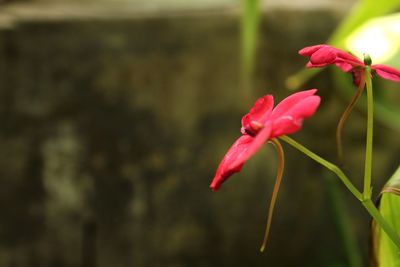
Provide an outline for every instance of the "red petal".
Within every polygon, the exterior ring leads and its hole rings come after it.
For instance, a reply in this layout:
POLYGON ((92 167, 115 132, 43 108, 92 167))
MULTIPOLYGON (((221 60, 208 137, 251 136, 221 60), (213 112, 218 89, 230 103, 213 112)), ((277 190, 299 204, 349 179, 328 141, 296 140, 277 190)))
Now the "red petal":
POLYGON ((254 105, 249 112, 249 113, 242 117, 242 127, 245 129, 250 128, 251 130, 251 123, 252 121, 256 121, 260 123, 260 124, 264 124, 268 118, 271 111, 273 107, 274 101, 273 96, 271 95, 265 95, 257 100, 254 105))
POLYGON ((329 47, 323 47, 311 55, 310 60, 310 62, 314 65, 323 66, 334 63, 337 57, 336 51, 333 49, 329 47))
POLYGON ((359 59, 351 54, 339 49, 332 47, 332 49, 336 50, 338 61, 335 63, 340 63, 340 61, 347 63, 353 66, 353 67, 358 66, 360 66, 365 67, 365 66, 364 62, 359 59))
POLYGON ((271 117, 272 122, 273 120, 273 127, 272 131, 271 138, 287 134, 291 134, 298 131, 302 127, 303 120, 313 115, 318 107, 320 103, 320 97, 313 95, 317 92, 316 88, 311 90, 305 91, 294 94, 281 101, 273 111, 271 117))
POLYGON ((244 154, 248 149, 249 145, 250 145, 254 138, 247 135, 243 135, 230 147, 228 151, 225 155, 218 168, 211 184, 210 187, 213 191, 217 191, 221 184, 233 174, 239 172, 244 164, 244 160, 241 160, 244 154), (235 163, 235 165, 232 164, 235 163))
POLYGON ((365 75, 364 73, 364 69, 360 69, 358 68, 357 70, 357 68, 352 71, 351 72, 353 79, 353 83, 358 87, 360 85, 361 81, 362 80, 364 75, 365 75))
POLYGON ((325 47, 328 45, 321 44, 319 45, 317 45, 306 47, 300 50, 298 53, 303 56, 310 56, 321 48, 325 47))
POLYGON ((293 94, 289 96, 284 99, 273 109, 271 117, 271 121, 279 117, 284 115, 295 105, 302 100, 310 96, 314 95, 317 91, 317 89, 309 89, 311 90, 301 91, 293 94))
POLYGON ((384 65, 377 64, 372 66, 372 69, 376 71, 376 74, 385 79, 391 80, 393 81, 400 82, 400 71, 397 70, 388 66, 384 65))
POLYGON ((343 71, 346 72, 350 72, 354 67, 353 65, 347 62, 339 60, 336 60, 336 62, 334 64, 343 71))
POLYGON ((350 54, 344 51, 331 46, 325 45, 315 45, 317 46, 306 47, 299 51, 299 54, 310 57, 310 61, 305 65, 309 68, 316 67, 323 67, 327 65, 333 64, 335 65, 344 71, 347 72, 351 71, 354 67, 361 66, 365 67, 364 63, 357 58, 350 54))
POLYGON ((271 124, 267 123, 269 124, 264 125, 264 127, 253 139, 248 145, 246 150, 238 157, 236 159, 232 164, 232 168, 235 168, 243 165, 243 163, 253 156, 261 147, 266 141, 270 139, 271 131, 271 124))

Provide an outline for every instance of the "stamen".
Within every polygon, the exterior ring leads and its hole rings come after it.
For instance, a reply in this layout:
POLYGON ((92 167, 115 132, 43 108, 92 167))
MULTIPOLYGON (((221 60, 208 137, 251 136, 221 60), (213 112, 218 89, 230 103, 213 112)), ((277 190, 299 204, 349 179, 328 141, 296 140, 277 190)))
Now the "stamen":
POLYGON ((263 128, 263 124, 257 121, 252 121, 251 120, 250 125, 254 131, 258 132, 259 130, 263 128))
POLYGON ((255 136, 264 126, 260 122, 256 121, 251 121, 249 124, 243 127, 242 126, 241 132, 244 134, 251 135, 249 136, 255 137, 255 136))
POLYGON ((346 122, 350 114, 357 102, 360 97, 361 96, 365 86, 365 77, 363 73, 360 78, 360 83, 355 94, 351 100, 351 101, 345 110, 340 119, 336 130, 336 135, 337 151, 339 160, 341 163, 343 159, 342 138, 342 132, 344 125, 346 122))
POLYGON ((276 178, 273 190, 270 204, 268 212, 267 222, 263 241, 260 251, 262 252, 266 249, 266 245, 269 237, 269 234, 271 226, 273 213, 281 183, 283 175, 284 165, 284 152, 282 147, 280 143, 276 138, 270 140, 270 141, 274 146, 277 152, 278 156, 278 164, 276 178))
POLYGON ((241 131, 242 134, 246 134, 252 137, 256 136, 255 135, 252 130, 248 127, 243 127, 242 126, 241 131))

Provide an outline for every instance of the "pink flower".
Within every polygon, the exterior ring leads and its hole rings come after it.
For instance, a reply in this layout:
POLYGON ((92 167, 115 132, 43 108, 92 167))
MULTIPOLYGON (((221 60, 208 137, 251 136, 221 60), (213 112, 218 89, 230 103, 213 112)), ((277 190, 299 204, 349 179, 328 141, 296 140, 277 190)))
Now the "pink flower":
MULTIPOLYGON (((348 72, 352 74, 354 83, 358 86, 360 83, 362 75, 364 75, 364 69, 367 64, 362 61, 356 57, 348 53, 341 50, 328 45, 316 45, 314 46, 306 47, 300 50, 299 53, 300 55, 310 57, 310 59, 306 66, 309 68, 318 67, 323 67, 329 65, 335 65, 345 72, 348 72)), ((372 73, 377 75, 385 79, 400 82, 400 71, 385 65, 377 64, 371 66, 372 73)))
POLYGON ((240 171, 247 160, 257 152, 264 143, 273 138, 297 132, 301 127, 304 119, 313 115, 320 103, 320 97, 315 95, 317 89, 313 89, 296 93, 286 98, 273 109, 274 101, 272 95, 267 95, 257 100, 250 112, 242 118, 242 129, 241 127, 242 136, 238 138, 230 148, 219 165, 213 180, 210 186, 213 191, 216 191, 224 181, 228 179, 231 175, 240 171))

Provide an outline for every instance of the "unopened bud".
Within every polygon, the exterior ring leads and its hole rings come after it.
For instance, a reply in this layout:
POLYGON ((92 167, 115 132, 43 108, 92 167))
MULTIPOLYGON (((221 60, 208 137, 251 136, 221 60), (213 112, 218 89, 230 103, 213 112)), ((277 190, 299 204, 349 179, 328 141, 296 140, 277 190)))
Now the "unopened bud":
POLYGON ((371 57, 370 58, 369 54, 364 53, 364 64, 368 66, 371 66, 372 62, 371 57))

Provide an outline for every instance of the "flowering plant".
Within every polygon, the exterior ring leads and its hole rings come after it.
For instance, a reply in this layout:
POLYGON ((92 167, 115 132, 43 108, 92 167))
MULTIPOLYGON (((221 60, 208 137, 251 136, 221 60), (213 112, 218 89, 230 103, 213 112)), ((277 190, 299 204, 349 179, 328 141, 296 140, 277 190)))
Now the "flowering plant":
POLYGON ((276 137, 297 132, 301 127, 304 119, 313 115, 320 103, 320 97, 315 95, 316 89, 296 93, 288 97, 281 102, 273 109, 274 100, 272 95, 267 95, 257 100, 249 113, 242 117, 242 129, 241 127, 242 136, 233 144, 224 157, 218 168, 214 178, 210 186, 213 191, 217 191, 221 184, 233 174, 240 171, 245 162, 259 150, 262 145, 269 140, 274 140, 276 137))
POLYGON ((300 49, 299 54, 310 58, 306 66, 310 68, 323 67, 330 65, 335 65, 345 72, 352 74, 354 83, 358 88, 353 98, 340 119, 336 131, 336 136, 339 158, 342 157, 341 138, 341 132, 349 115, 365 88, 367 92, 367 126, 366 147, 364 167, 364 184, 363 191, 359 191, 341 169, 336 165, 312 152, 304 146, 287 136, 300 130, 305 119, 311 117, 316 111, 320 103, 320 97, 315 94, 317 90, 313 89, 293 94, 281 101, 277 106, 273 109, 273 98, 270 94, 258 99, 249 112, 242 119, 241 135, 229 149, 219 165, 210 186, 213 191, 217 191, 221 184, 234 174, 241 170, 245 162, 255 154, 265 143, 269 142, 273 144, 277 150, 279 158, 277 176, 270 204, 265 235, 261 250, 264 250, 268 237, 273 211, 283 172, 284 160, 283 149, 279 141, 281 140, 287 143, 336 174, 346 187, 362 204, 374 220, 375 224, 383 230, 394 244, 400 249, 400 238, 397 232, 389 225, 371 200, 371 191, 373 119, 373 91, 371 79, 375 74, 385 79, 400 82, 400 71, 381 64, 373 65, 370 57, 366 54, 363 61, 346 52, 331 46, 322 44, 300 49))

